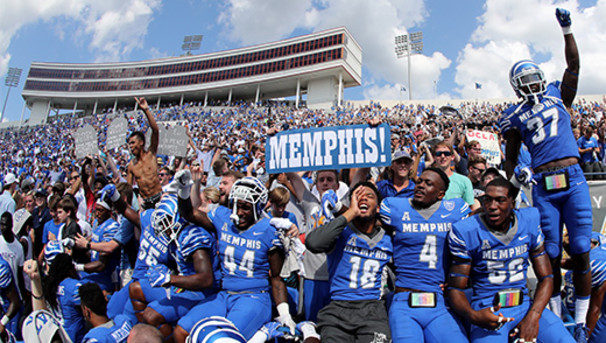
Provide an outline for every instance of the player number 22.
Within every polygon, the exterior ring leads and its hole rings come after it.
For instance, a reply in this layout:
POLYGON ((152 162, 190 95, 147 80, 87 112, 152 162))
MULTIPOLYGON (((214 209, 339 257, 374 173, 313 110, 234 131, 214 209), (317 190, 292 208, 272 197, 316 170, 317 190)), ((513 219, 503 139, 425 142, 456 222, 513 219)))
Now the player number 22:
POLYGON ((546 135, 543 118, 544 116, 545 120, 551 117, 551 121, 549 127, 549 137, 555 137, 558 133, 558 120, 559 116, 558 109, 554 107, 546 110, 540 115, 534 116, 529 119, 526 124, 528 131, 534 131, 535 133, 532 137, 532 141, 534 144, 538 144, 542 142, 546 137, 546 135))

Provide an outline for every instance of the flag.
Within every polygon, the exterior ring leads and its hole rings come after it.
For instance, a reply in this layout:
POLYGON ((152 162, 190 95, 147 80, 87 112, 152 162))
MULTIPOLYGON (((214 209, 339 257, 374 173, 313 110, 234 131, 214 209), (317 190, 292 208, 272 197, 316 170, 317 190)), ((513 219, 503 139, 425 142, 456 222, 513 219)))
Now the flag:
POLYGON ((482 85, 481 84, 476 82, 475 85, 475 89, 481 89, 482 87, 482 85))
POLYGON ((404 91, 405 93, 406 89, 404 86, 403 86, 401 86, 401 91, 404 91))

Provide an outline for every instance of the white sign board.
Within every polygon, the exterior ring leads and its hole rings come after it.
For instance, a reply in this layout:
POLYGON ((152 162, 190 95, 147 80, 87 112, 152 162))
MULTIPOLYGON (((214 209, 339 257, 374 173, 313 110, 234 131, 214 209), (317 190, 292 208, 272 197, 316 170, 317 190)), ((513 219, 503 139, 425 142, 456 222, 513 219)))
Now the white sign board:
POLYGON ((479 142, 482 150, 482 156, 486 158, 488 164, 492 166, 500 165, 501 161, 501 155, 500 144, 499 139, 497 134, 489 132, 477 130, 468 130, 466 134, 467 142, 475 140, 479 142))
POLYGON ((107 129, 106 138, 106 148, 109 150, 117 148, 121 146, 126 143, 126 136, 128 129, 128 121, 124 118, 120 117, 115 119, 114 119, 107 129))
POLYGON ((97 133, 95 129, 90 125, 86 125, 71 134, 75 142, 75 152, 76 158, 80 159, 85 157, 88 155, 95 155, 99 153, 98 146, 98 142, 97 133))

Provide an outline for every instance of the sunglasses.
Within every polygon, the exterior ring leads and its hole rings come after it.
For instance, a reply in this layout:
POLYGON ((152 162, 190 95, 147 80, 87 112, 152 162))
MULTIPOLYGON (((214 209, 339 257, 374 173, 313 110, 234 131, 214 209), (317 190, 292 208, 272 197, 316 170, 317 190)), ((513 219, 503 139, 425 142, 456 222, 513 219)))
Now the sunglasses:
POLYGON ((71 175, 70 180, 75 180, 79 178, 79 176, 72 176, 71 175))
POLYGON ((449 151, 438 151, 434 153, 436 157, 446 156, 450 156, 453 154, 449 151))
POLYGON ((163 173, 159 173, 158 176, 166 176, 169 174, 163 173))

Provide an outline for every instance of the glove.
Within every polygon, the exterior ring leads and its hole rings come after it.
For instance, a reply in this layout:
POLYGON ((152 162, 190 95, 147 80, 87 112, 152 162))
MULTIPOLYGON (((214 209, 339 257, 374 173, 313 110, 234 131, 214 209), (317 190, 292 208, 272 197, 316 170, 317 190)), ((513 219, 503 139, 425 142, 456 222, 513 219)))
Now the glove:
POLYGON ((312 337, 316 338, 320 341, 321 336, 317 333, 316 329, 316 325, 314 322, 310 321, 304 321, 297 324, 296 329, 302 333, 304 340, 307 338, 312 337))
POLYGON ((520 168, 516 167, 514 174, 509 181, 518 189, 523 186, 528 187, 532 184, 536 184, 533 178, 533 174, 529 167, 520 168))
POLYGON ((275 321, 272 321, 267 323, 259 330, 261 331, 267 335, 267 340, 280 337, 284 337, 288 332, 288 328, 284 327, 282 324, 275 321))
POLYGON ((154 287, 164 287, 169 286, 171 273, 168 267, 161 264, 159 264, 154 267, 150 268, 147 273, 147 276, 151 286, 154 287))
POLYGON ((72 238, 64 238, 66 239, 62 239, 61 242, 63 246, 71 249, 74 246, 75 242, 72 238))
POLYGON ((177 195, 182 199, 189 199, 190 195, 191 188, 193 184, 192 177, 191 173, 189 169, 184 169, 179 171, 175 174, 174 181, 173 181, 177 187, 177 195))
POLYGON ((293 224, 289 219, 285 218, 277 218, 275 217, 270 219, 270 224, 280 230, 288 230, 293 224))
POLYGON ((559 23, 562 28, 571 26, 570 12, 568 10, 561 8, 557 8, 556 11, 556 17, 559 23))
POLYGON ((334 219, 334 214, 340 211, 342 207, 342 203, 339 200, 334 190, 331 189, 324 192, 321 202, 323 211, 326 218, 330 219, 334 219))
POLYGON ((290 334, 293 335, 295 334, 296 326, 296 324, 292 318, 289 311, 289 307, 288 303, 284 302, 277 305, 277 311, 279 315, 276 319, 276 321, 289 328, 290 334))
POLYGON ((99 195, 101 200, 107 202, 115 202, 120 198, 120 194, 117 190, 114 184, 109 184, 105 186, 104 185, 103 189, 98 192, 98 196, 99 195))

